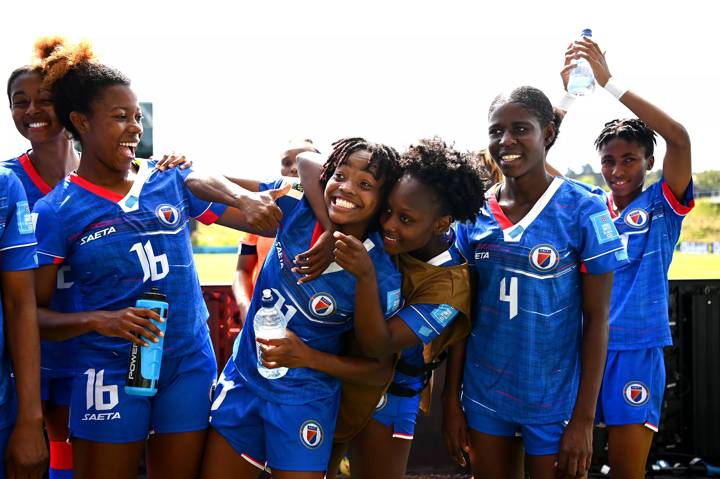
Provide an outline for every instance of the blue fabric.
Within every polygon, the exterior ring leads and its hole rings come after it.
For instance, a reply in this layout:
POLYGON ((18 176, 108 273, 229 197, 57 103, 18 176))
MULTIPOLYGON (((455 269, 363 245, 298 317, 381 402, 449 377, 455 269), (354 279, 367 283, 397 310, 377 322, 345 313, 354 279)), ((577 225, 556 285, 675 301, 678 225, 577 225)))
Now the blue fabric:
POLYGON ((420 398, 419 394, 412 397, 404 397, 385 393, 381 399, 372 416, 372 419, 384 425, 393 427, 393 437, 403 439, 412 440, 414 436, 414 431, 419 408, 420 398))

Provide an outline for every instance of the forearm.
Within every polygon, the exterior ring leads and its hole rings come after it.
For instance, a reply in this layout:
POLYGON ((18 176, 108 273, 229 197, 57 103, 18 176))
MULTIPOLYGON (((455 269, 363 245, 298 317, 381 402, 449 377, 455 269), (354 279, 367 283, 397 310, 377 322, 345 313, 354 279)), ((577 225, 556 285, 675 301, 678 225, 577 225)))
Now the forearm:
POLYGON ((689 148, 690 138, 685 128, 662 110, 633 91, 629 90, 618 99, 641 120, 660 135, 665 141, 668 146, 683 147, 689 148))
POLYGON ((234 183, 222 176, 205 174, 194 171, 185 179, 185 186, 191 191, 193 195, 202 200, 225 204, 234 207, 241 208, 243 199, 249 192, 245 189, 234 183))
MULTIPOLYGON (((319 180, 322 172, 322 165, 308 158, 307 152, 297 157, 298 172, 305 197, 310 205, 313 212, 320 225, 327 231, 336 228, 330 219, 327 210, 324 199, 324 192, 321 184, 319 180)), ((318 157, 320 155, 312 155, 318 157)))
POLYGON ((379 359, 359 357, 339 356, 319 351, 316 350, 308 367, 325 373, 344 381, 375 386, 382 386, 388 383, 392 376, 393 371, 392 366, 392 357, 379 359))
POLYGON ((102 313, 97 311, 91 312, 65 313, 57 312, 45 307, 38 307, 38 322, 41 339, 54 341, 63 340, 78 336, 95 330, 93 326, 96 315, 102 313))
POLYGON ((392 352, 392 340, 380 303, 376 277, 374 269, 366 274, 356 278, 355 313, 354 329, 357 339, 364 353, 371 357, 380 358, 387 356, 392 352))
POLYGON ((442 394, 443 402, 454 401, 459 402, 466 354, 466 346, 467 340, 465 339, 448 348, 448 356, 446 365, 444 389, 442 394))
POLYGON ((232 291, 237 305, 241 313, 241 320, 244 325, 245 317, 249 304, 250 304, 252 287, 251 275, 250 275, 244 271, 237 271, 232 284, 232 291))

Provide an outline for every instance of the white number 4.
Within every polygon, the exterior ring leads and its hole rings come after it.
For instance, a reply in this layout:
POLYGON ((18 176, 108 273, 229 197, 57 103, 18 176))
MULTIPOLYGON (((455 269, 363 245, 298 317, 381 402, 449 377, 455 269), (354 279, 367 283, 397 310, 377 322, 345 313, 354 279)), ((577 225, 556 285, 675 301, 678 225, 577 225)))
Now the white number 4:
POLYGON ((140 243, 136 243, 131 247, 130 251, 134 251, 138 256, 143 272, 143 283, 150 279, 154 281, 162 279, 168 274, 169 270, 168 262, 166 254, 155 256, 150 241, 148 241, 143 245, 140 243))
POLYGON ((518 277, 510 277, 509 292, 507 292, 506 283, 506 278, 502 278, 500 283, 499 300, 505 302, 509 302, 509 319, 513 319, 518 313, 518 277))
POLYGON ((84 374, 88 376, 86 388, 86 398, 87 410, 93 407, 98 411, 103 411, 112 409, 119 403, 118 394, 118 385, 111 385, 107 386, 103 385, 104 375, 104 370, 96 371, 92 368, 87 370, 84 374), (107 402, 105 401, 106 393, 108 398, 107 402))

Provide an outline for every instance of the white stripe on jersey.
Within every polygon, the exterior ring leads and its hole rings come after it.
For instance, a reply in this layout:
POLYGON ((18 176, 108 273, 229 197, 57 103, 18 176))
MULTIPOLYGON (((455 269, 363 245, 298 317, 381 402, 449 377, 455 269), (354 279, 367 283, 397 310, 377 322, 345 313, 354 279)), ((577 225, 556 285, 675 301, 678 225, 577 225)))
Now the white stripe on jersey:
POLYGON ((543 280, 550 279, 554 279, 563 276, 576 269, 577 265, 574 266, 553 274, 541 275, 514 268, 502 268, 507 271, 523 275, 529 277, 543 280))
POLYGON ((33 242, 31 243, 23 244, 5 247, 6 248, 0 248, 0 251, 6 251, 12 249, 20 248, 24 247, 33 246, 37 245, 37 242, 33 242))
POLYGON ((582 261, 589 261, 608 254, 613 253, 617 251, 624 250, 624 248, 622 247, 620 247, 597 255, 592 257, 582 259, 584 260, 582 261))
POLYGON ((522 237, 524 232, 542 212, 544 209, 550 202, 557 191, 565 181, 560 177, 555 177, 547 189, 530 210, 519 222, 503 230, 503 237, 506 242, 519 242, 522 237), (520 233, 513 237, 511 233, 517 229, 520 227, 520 233))

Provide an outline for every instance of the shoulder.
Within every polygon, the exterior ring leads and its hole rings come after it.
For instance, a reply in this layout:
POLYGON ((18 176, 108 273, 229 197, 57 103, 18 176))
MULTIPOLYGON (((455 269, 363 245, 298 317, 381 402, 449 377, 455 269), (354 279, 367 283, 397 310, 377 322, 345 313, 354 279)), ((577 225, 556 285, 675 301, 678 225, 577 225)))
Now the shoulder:
POLYGON ((561 198, 571 201, 578 206, 574 210, 580 215, 586 213, 586 208, 590 208, 594 210, 607 210, 607 197, 605 193, 601 188, 574 180, 563 178, 564 182, 560 189, 561 198))

